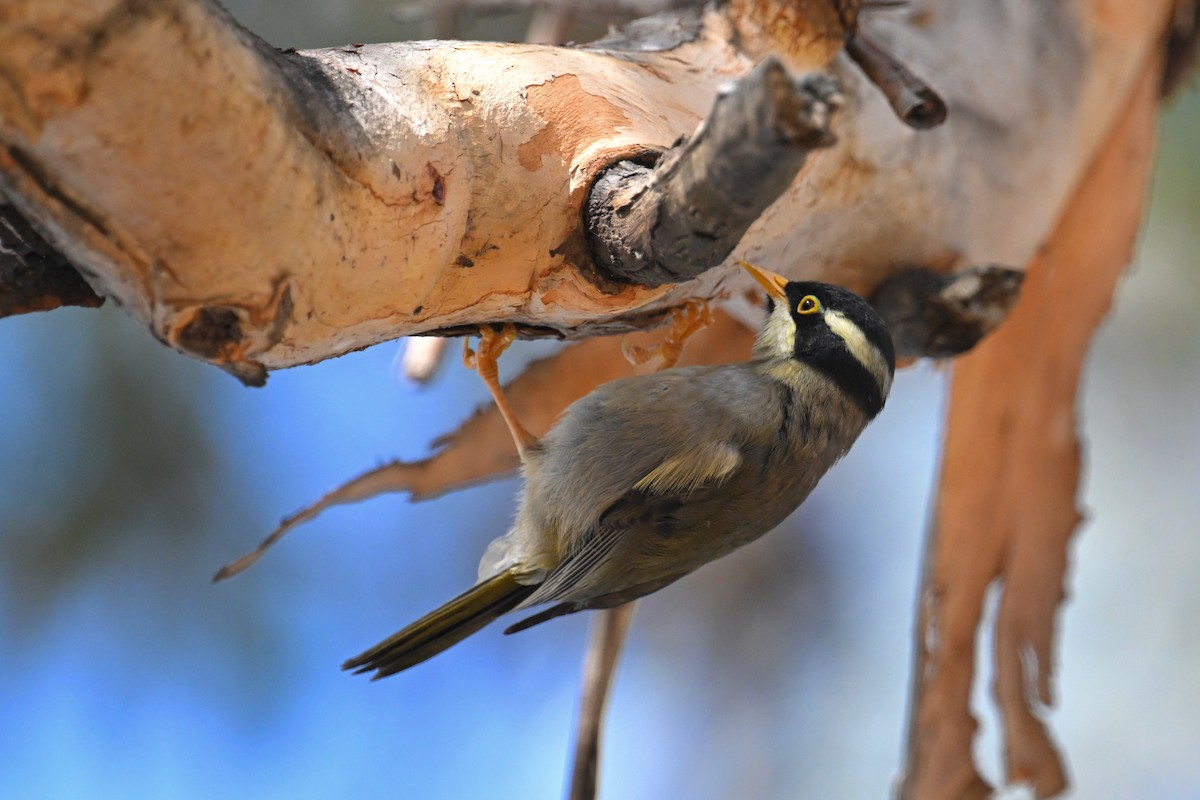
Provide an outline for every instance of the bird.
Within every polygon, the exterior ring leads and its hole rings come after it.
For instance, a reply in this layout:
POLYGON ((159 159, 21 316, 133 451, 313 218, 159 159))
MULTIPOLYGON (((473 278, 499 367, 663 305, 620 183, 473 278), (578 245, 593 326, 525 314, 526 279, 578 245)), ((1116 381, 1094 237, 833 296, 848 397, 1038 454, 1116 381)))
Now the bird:
POLYGON ((867 301, 846 289, 822 282, 792 280, 742 261, 741 266, 767 291, 769 308, 749 361, 715 366, 674 367, 652 374, 629 376, 603 384, 565 409, 546 435, 537 439, 522 427, 500 390, 493 355, 508 343, 483 336, 477 366, 514 438, 520 457, 523 483, 512 527, 485 549, 473 587, 342 665, 344 669, 383 678, 422 663, 510 612, 549 606, 508 627, 509 634, 568 613, 616 607, 658 590, 767 533, 792 513, 884 407, 894 377, 895 354, 887 326, 867 301))

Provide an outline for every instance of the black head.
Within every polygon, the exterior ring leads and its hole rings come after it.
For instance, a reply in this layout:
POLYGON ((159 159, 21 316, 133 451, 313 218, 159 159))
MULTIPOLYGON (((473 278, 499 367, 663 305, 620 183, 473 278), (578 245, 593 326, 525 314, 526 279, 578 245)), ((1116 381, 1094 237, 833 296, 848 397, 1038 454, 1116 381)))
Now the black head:
POLYGON ((895 360, 893 342, 884 322, 872 306, 859 295, 837 286, 820 282, 801 281, 787 283, 784 288, 791 317, 796 326, 795 356, 818 355, 831 349, 838 351, 846 349, 861 362, 877 356, 882 357, 890 373, 894 372, 895 360), (857 351, 854 341, 859 331, 876 353, 864 353, 857 351), (853 325, 857 333, 845 324, 853 325))
POLYGON ((791 280, 742 263, 766 290, 775 304, 761 332, 756 349, 760 357, 791 357, 816 368, 828 376, 872 417, 880 411, 891 385, 895 363, 893 343, 884 323, 871 305, 853 292, 827 283, 791 280))

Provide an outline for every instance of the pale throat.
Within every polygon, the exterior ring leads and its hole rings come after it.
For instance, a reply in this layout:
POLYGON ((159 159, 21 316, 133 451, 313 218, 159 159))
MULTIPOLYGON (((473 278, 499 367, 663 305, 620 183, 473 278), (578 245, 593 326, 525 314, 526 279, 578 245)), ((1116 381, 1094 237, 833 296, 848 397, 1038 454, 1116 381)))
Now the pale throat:
POLYGON ((796 327, 790 316, 789 310, 785 304, 777 301, 774 306, 766 322, 760 331, 755 344, 755 350, 760 356, 777 357, 787 357, 792 354, 795 346, 796 327))

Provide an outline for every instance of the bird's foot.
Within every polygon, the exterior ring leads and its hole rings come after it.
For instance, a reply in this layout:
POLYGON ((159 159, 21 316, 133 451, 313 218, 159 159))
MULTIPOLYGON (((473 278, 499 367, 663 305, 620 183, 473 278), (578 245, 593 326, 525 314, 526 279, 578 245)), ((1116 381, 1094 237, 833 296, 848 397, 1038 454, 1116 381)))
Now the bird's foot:
POLYGON ((655 358, 661 358, 660 370, 670 368, 676 364, 688 339, 694 334, 713 322, 713 312, 708 302, 700 298, 693 298, 671 311, 671 322, 670 329, 662 341, 649 347, 634 346, 623 343, 622 350, 627 360, 636 365, 642 365, 655 358))
POLYGON ((497 327, 488 325, 480 326, 480 342, 477 350, 471 350, 469 337, 464 338, 463 361, 465 366, 476 371, 487 386, 497 408, 508 427, 519 455, 524 460, 526 453, 537 445, 538 441, 520 422, 503 391, 498 376, 498 358, 516 338, 516 327, 510 323, 497 327))

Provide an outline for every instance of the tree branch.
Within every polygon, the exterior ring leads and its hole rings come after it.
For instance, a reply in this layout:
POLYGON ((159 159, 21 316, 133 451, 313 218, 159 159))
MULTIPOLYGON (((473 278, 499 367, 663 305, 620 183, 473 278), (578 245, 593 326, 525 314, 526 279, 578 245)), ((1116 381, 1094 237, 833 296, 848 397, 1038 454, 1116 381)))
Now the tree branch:
MULTIPOLYGON (((979 604, 991 580, 1005 581, 997 632, 997 698, 1006 722, 1009 776, 1053 794, 1064 778, 1035 704, 1049 701, 1052 632, 1077 467, 1070 422, 1082 348, 1127 251, 1139 209, 1129 188, 1143 175, 1154 97, 1145 76, 1160 47, 1169 51, 1168 85, 1196 49, 1196 3, 1159 0, 1135 3, 937 2, 873 19, 865 35, 845 3, 822 0, 731 0, 719 8, 641 21, 586 48, 453 42, 404 43, 281 53, 266 47, 209 0, 9 0, 0 11, 0 188, 52 253, 61 253, 100 295, 113 297, 164 342, 257 383, 272 369, 319 360, 405 334, 469 330, 482 323, 513 322, 532 333, 578 337, 650 327, 689 297, 729 298, 732 315, 745 283, 719 266, 732 248, 791 277, 829 280, 875 296, 894 321, 905 353, 942 355, 971 345, 1002 317, 1016 293, 1013 274, 957 271, 963 264, 1034 264, 1030 290, 1003 338, 956 373, 943 480, 921 616, 906 798, 973 796, 989 791, 970 763, 968 698, 979 604), (727 109, 753 93, 714 102, 723 86, 774 56, 744 87, 792 90, 783 72, 831 71, 846 97, 836 143, 799 173, 805 147, 778 150, 785 180, 747 152, 780 132, 727 109), (941 117, 912 75, 933 77, 950 110, 945 126, 914 135, 841 53, 848 50, 912 124, 941 117), (652 170, 642 162, 666 151, 711 113, 707 128, 652 170), (1098 197, 1125 204, 1115 222, 1082 201, 1098 197), (727 220, 713 215, 713 194, 744 203, 727 220), (609 278, 593 262, 589 242, 604 238, 609 278), (1075 291, 1088 301, 1068 309, 1054 302, 1075 291), (1118 120, 1146 138, 1111 137, 1118 120), (1039 463, 1054 464, 1057 480, 1037 481, 1039 463), (611 195, 584 214, 592 187, 611 195)), ((428 496, 514 466, 510 443, 498 419, 484 413, 425 462, 383 467, 326 498, 328 506, 392 489, 428 496)), ((555 412, 601 379, 626 369, 612 340, 577 344, 570 356, 592 353, 596 370, 548 359, 518 381, 515 403, 527 402, 544 430, 555 412)), ((813 91, 767 101, 787 138, 825 131, 809 114, 831 99, 813 91)), ((724 314, 722 331, 695 360, 717 360, 725 348, 749 346, 750 333, 724 314)))
POLYGON ((113 297, 164 342, 254 381, 271 369, 311 362, 402 335, 469 329, 482 323, 512 322, 529 332, 576 337, 650 327, 690 296, 716 298, 747 285, 723 266, 684 284, 621 287, 595 277, 582 210, 595 179, 613 165, 664 151, 709 113, 719 88, 774 52, 792 74, 831 67, 846 97, 836 144, 809 165, 745 232, 739 254, 794 277, 830 280, 866 293, 903 268, 1027 262, 1045 238, 1053 219, 1115 113, 1140 57, 1159 43, 1173 0, 1150 0, 1117 20, 1089 1, 1068 13, 1058 4, 994 8, 980 28, 983 0, 952 4, 944 14, 904 8, 862 20, 868 36, 935 81, 953 111, 945 125, 916 137, 840 54, 848 29, 828 1, 733 0, 719 9, 654 18, 584 49, 477 43, 402 43, 290 53, 268 49, 208 0, 80 0, 52 8, 39 0, 10 0, 0 26, 0 190, 101 295, 113 297))
POLYGON ((881 90, 898 117, 913 128, 924 130, 938 126, 945 121, 947 110, 945 103, 925 82, 918 78, 899 61, 883 49, 864 33, 859 32, 847 39, 846 52, 863 70, 867 77, 881 90))

